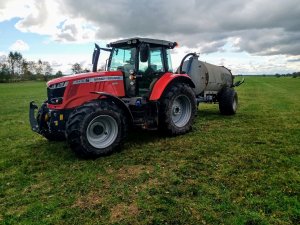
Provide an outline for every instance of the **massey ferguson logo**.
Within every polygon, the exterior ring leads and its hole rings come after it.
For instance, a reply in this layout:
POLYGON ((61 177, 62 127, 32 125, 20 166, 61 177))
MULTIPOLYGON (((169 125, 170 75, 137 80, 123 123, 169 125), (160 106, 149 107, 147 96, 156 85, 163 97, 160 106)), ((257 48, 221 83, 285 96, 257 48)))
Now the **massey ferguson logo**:
POLYGON ((106 81, 112 81, 123 80, 123 76, 101 76, 103 77, 99 77, 87 78, 79 80, 73 81, 73 84, 77 84, 90 83, 106 81))

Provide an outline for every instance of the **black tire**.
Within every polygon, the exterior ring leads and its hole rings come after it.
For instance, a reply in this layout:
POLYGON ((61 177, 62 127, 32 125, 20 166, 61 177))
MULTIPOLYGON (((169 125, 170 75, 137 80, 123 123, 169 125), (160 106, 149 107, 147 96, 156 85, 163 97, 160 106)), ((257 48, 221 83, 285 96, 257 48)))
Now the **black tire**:
POLYGON ((238 96, 235 90, 227 87, 221 90, 218 95, 219 107, 220 113, 224 115, 232 115, 236 113, 238 105, 238 96))
POLYGON ((187 84, 181 83, 176 83, 165 91, 160 101, 161 107, 160 106, 159 125, 159 129, 166 133, 170 135, 178 135, 186 133, 191 130, 193 122, 197 112, 196 103, 196 99, 193 90, 187 84))
POLYGON ((77 108, 71 113, 66 125, 66 134, 67 140, 71 148, 79 157, 88 158, 95 158, 101 156, 108 155, 120 149, 127 134, 127 119, 124 113, 113 101, 107 100, 98 100, 89 102, 77 108))
POLYGON ((51 133, 49 130, 49 128, 47 122, 44 120, 45 116, 48 112, 49 111, 47 107, 46 102, 44 102, 38 111, 37 116, 37 118, 36 118, 40 128, 40 134, 45 137, 48 141, 63 141, 67 138, 65 138, 65 134, 62 132, 51 133))

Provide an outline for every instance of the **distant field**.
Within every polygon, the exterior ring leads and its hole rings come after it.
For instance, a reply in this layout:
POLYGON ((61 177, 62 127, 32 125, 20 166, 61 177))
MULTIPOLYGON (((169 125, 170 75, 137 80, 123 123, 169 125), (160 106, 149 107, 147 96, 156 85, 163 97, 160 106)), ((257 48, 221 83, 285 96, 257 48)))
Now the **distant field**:
POLYGON ((246 82, 237 89, 239 96, 240 106, 236 116, 223 116, 219 114, 217 105, 200 105, 197 119, 192 132, 182 136, 170 138, 160 136, 155 132, 132 132, 122 151, 113 155, 95 160, 81 160, 76 158, 64 142, 50 143, 30 130, 28 119, 29 101, 33 99, 40 103, 46 98, 45 83, 30 83, 0 84, 0 224, 249 224, 300 224, 300 78, 246 77, 246 82))

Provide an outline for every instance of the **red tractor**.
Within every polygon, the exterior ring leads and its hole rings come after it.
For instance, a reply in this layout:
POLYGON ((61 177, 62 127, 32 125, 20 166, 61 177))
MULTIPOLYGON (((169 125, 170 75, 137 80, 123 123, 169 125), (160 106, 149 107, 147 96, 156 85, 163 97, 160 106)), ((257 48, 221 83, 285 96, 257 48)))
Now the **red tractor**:
MULTIPOLYGON (((81 157, 95 157, 110 154, 120 147, 124 140, 130 127, 140 127, 144 129, 159 129, 171 135, 177 135, 186 133, 191 129, 197 110, 197 104, 201 101, 208 102, 213 101, 217 102, 221 99, 226 98, 222 104, 224 114, 234 114, 237 106, 237 94, 233 89, 232 76, 229 70, 224 69, 229 78, 215 91, 211 90, 205 91, 203 87, 200 94, 192 78, 183 69, 187 69, 192 74, 197 65, 196 54, 190 54, 190 60, 186 61, 184 57, 177 73, 172 72, 170 52, 177 44, 176 42, 143 38, 132 38, 109 43, 106 48, 100 48, 96 43, 93 55, 93 72, 67 76, 51 80, 47 84, 47 90, 48 98, 39 109, 32 101, 30 105, 30 121, 32 130, 42 135, 49 140, 61 140, 66 138, 72 150, 81 157), (96 71, 100 50, 109 51, 110 55, 106 67, 106 71, 96 71), (37 108, 38 110, 37 116, 34 115, 37 108)), ((207 72, 203 72, 203 77, 207 78, 205 87, 209 86, 209 76, 207 72)))

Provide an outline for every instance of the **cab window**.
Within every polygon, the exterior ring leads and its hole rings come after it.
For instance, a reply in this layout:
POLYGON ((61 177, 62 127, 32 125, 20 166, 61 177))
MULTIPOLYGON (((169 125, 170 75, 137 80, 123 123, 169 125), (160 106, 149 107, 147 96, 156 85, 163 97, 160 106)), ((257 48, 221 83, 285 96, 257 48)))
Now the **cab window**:
POLYGON ((125 72, 130 72, 128 71, 135 68, 135 60, 136 48, 114 48, 110 64, 109 71, 112 71, 121 70, 125 72))
POLYGON ((146 73, 150 73, 165 72, 164 66, 163 63, 163 55, 162 48, 158 47, 156 48, 151 48, 149 58, 147 62, 141 62, 141 60, 139 60, 139 72, 146 73))

